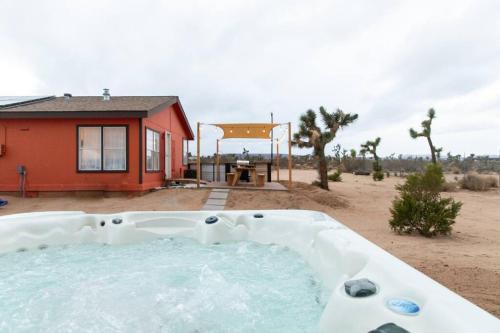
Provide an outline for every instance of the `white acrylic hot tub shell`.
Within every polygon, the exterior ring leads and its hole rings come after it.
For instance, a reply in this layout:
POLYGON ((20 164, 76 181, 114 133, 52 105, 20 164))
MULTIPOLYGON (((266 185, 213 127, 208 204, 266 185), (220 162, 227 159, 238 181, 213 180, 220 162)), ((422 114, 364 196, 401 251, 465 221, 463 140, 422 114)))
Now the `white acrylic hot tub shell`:
POLYGON ((320 326, 321 332, 367 332, 391 321, 413 333, 421 332, 480 333, 500 332, 500 321, 496 318, 401 261, 325 214, 313 211, 291 210, 258 211, 129 212, 113 214, 86 214, 82 212, 51 212, 20 214, 0 217, 0 253, 34 249, 47 246, 93 242, 118 244, 172 236, 180 236, 193 238, 204 244, 235 240, 248 240, 266 244, 271 243, 287 246, 299 253, 316 272, 326 286, 333 292, 321 319, 320 326), (352 298, 345 293, 343 283, 349 279, 369 278, 378 286, 377 294, 363 298, 352 298), (415 302, 422 308, 418 316, 399 315, 387 308, 386 303, 389 298, 404 298, 415 302), (216 215, 220 220, 213 224, 205 224, 205 218, 216 215), (114 218, 122 219, 122 224, 112 224, 114 218), (254 218, 254 213, 262 213, 264 218, 254 218))

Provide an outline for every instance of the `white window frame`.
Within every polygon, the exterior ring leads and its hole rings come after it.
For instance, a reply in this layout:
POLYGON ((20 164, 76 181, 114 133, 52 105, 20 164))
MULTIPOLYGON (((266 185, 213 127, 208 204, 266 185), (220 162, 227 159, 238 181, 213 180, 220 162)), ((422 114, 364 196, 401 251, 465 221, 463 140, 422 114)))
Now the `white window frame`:
POLYGON ((146 127, 146 172, 161 172, 160 159, 160 149, 161 141, 160 132, 154 130, 146 127), (151 155, 151 161, 152 165, 150 167, 149 159, 151 155), (149 140, 150 136, 152 136, 152 141, 149 140))
MULTIPOLYGON (((77 168, 78 172, 128 172, 128 125, 77 125, 77 168), (106 158, 106 151, 112 150, 116 150, 119 148, 106 148, 104 141, 104 132, 107 128, 123 128, 125 131, 124 156, 125 162, 123 168, 106 168, 104 162, 106 158), (86 148, 81 144, 83 144, 81 136, 81 129, 86 128, 99 128, 99 146, 98 151, 100 155, 99 167, 95 168, 82 168, 82 161, 83 151, 92 149, 93 148, 86 148)), ((95 146, 93 150, 97 149, 95 146)))
POLYGON ((182 156, 183 166, 187 166, 189 163, 189 140, 185 138, 183 138, 182 141, 182 156))
MULTIPOLYGON (((124 126, 102 126, 102 163, 104 171, 127 171, 127 128, 124 126), (111 142, 106 142, 106 130, 110 130, 112 129, 114 130, 119 129, 124 131, 124 133, 119 133, 120 135, 124 134, 123 137, 124 142, 119 142, 113 146, 111 142), (119 153, 118 164, 122 164, 122 167, 106 166, 114 163, 108 163, 113 160, 114 154, 119 153)), ((112 137, 110 141, 113 141, 112 137)))

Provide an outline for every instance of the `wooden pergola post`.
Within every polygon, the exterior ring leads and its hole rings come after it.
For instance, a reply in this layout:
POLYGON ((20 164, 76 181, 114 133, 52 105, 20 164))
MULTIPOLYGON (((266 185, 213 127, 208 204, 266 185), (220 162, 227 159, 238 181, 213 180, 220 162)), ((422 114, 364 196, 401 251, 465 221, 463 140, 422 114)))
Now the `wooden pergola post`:
POLYGON ((220 161, 219 148, 220 140, 218 139, 216 139, 216 166, 217 170, 216 173, 217 181, 221 182, 220 181, 220 161))
POLYGON ((197 181, 196 179, 197 188, 200 188, 201 169, 200 148, 200 124, 201 123, 197 122, 197 168, 196 166, 197 174, 197 181))
POLYGON ((293 188, 292 187, 292 149, 291 151, 292 143, 291 124, 291 122, 288 122, 288 161, 289 181, 289 189, 293 188))
POLYGON ((277 182, 281 181, 280 180, 280 160, 279 145, 279 141, 277 138, 276 143, 276 166, 277 178, 277 182))

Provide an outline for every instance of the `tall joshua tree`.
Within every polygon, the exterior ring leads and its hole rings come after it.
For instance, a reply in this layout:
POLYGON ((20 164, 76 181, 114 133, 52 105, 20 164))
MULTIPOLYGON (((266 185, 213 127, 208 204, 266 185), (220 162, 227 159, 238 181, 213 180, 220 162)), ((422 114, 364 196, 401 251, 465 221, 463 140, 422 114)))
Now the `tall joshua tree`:
POLYGON ((316 124, 316 112, 310 109, 300 117, 299 131, 294 134, 294 138, 292 144, 301 148, 313 148, 313 156, 317 159, 318 165, 318 170, 320 181, 320 187, 324 189, 328 190, 327 160, 325 154, 325 146, 336 137, 338 130, 351 124, 358 118, 358 114, 345 113, 339 109, 332 113, 328 113, 322 105, 319 109, 324 125, 324 131, 316 124))
POLYGON ((421 123, 422 128, 422 132, 418 132, 411 128, 410 127, 409 133, 412 138, 415 139, 419 137, 425 137, 429 145, 431 152, 432 162, 437 165, 437 160, 440 156, 442 148, 436 148, 433 143, 431 137, 431 128, 432 122, 436 117, 434 108, 430 108, 427 114, 428 118, 421 123))
POLYGON ((377 148, 382 140, 380 139, 382 138, 378 137, 373 141, 368 140, 365 144, 361 144, 361 148, 360 152, 363 156, 367 153, 372 154, 374 158, 373 169, 374 173, 373 174, 373 179, 376 180, 381 180, 384 178, 384 174, 383 174, 379 156, 377 154, 377 148))

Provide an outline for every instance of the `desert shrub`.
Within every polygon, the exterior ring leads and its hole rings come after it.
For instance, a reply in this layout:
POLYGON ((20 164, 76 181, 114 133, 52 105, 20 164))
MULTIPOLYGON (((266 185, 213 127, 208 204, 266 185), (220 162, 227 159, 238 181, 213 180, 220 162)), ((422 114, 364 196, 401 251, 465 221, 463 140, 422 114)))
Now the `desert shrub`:
POLYGON ((441 167, 436 164, 429 164, 424 173, 416 173, 408 176, 405 184, 395 186, 399 193, 399 197, 394 200, 390 211, 392 216, 389 222, 391 229, 398 233, 412 233, 417 232, 423 236, 430 237, 441 234, 444 235, 451 233, 453 225, 462 205, 462 202, 456 202, 450 198, 441 198, 440 192, 445 182, 441 167))
POLYGON ((488 175, 488 179, 489 181, 490 187, 494 188, 498 188, 499 186, 499 177, 492 175, 488 175))
POLYGON ((375 181, 382 181, 384 178, 384 173, 381 171, 374 171, 372 175, 372 176, 375 181))
POLYGON ((464 176, 464 177, 460 182, 461 187, 467 189, 474 191, 484 191, 489 189, 493 187, 498 187, 499 185, 498 181, 498 177, 491 175, 483 175, 476 172, 470 172, 464 176))
POLYGON ((317 180, 315 180, 311 182, 311 185, 321 187, 321 182, 317 180))
POLYGON ((453 165, 450 169, 450 172, 454 174, 460 174, 461 172, 461 171, 458 167, 454 166, 453 165))
POLYGON ((342 172, 339 170, 337 170, 331 174, 328 175, 328 180, 331 181, 336 182, 340 182, 342 181, 342 177, 341 176, 342 172))
POLYGON ((373 164, 373 171, 372 178, 376 181, 382 181, 384 178, 384 173, 383 173, 381 165, 377 162, 379 161, 375 161, 373 164))
POLYGON ((449 182, 445 181, 442 186, 441 192, 453 192, 457 191, 458 187, 458 183, 456 182, 449 182))

